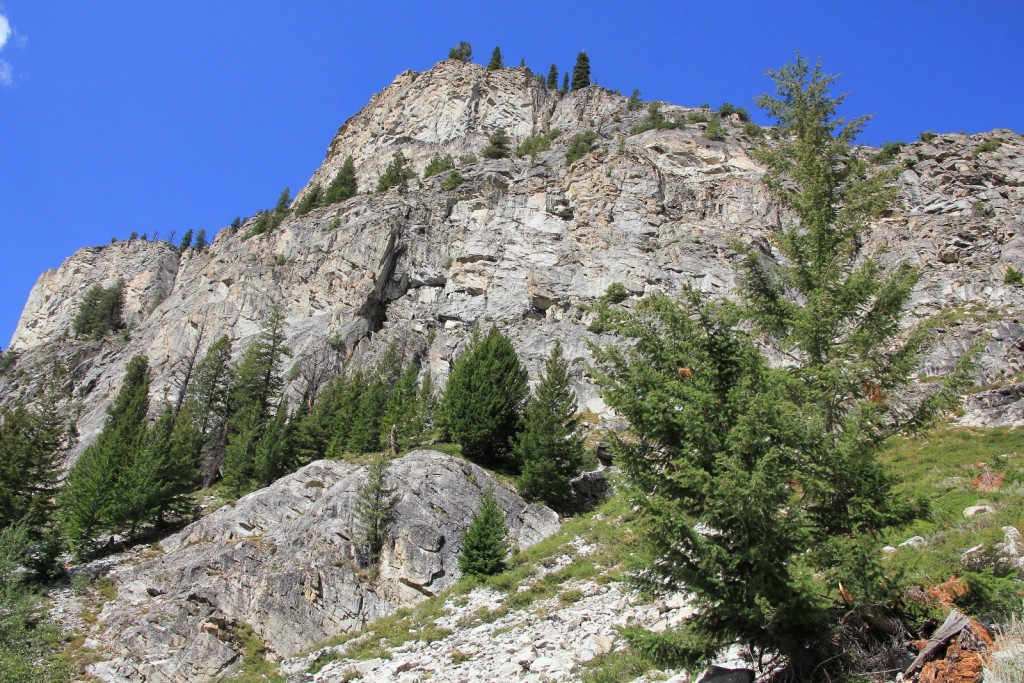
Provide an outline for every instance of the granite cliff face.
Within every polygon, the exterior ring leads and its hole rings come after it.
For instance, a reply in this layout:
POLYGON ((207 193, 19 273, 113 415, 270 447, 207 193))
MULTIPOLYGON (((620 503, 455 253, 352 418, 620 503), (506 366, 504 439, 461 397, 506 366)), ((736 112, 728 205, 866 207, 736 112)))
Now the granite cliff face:
MULTIPOLYGON (((530 158, 459 162, 465 182, 453 191, 442 190, 443 174, 383 194, 366 194, 286 220, 272 233, 247 239, 252 223, 221 231, 207 251, 178 253, 168 244, 133 241, 80 250, 55 271, 45 273, 34 288, 9 348, 20 356, 16 368, 0 379, 0 396, 30 391, 53 359, 68 369, 67 394, 82 407, 79 428, 83 445, 94 437, 130 356, 145 353, 155 371, 154 400, 166 395, 174 369, 201 331, 204 345, 226 332, 241 350, 274 304, 284 305, 293 360, 301 359, 319 339, 340 339, 357 362, 396 340, 408 355, 420 354, 441 382, 472 325, 491 320, 507 332, 534 373, 556 337, 572 356, 586 357, 587 314, 580 309, 618 281, 635 297, 692 285, 713 294, 728 294, 735 278, 732 239, 753 243, 771 255, 770 237, 784 219, 761 185, 761 170, 750 154, 755 144, 735 119, 727 120, 722 142, 706 139, 703 122, 629 135, 645 111, 627 111, 625 98, 596 87, 557 97, 523 69, 492 70, 449 60, 424 73, 405 72, 341 128, 311 182, 327 183, 346 156, 354 156, 361 189, 370 189, 395 150, 404 152, 418 171, 433 154, 478 154, 490 133, 504 129, 518 145, 526 136, 560 128, 551 150, 530 158), (71 321, 85 291, 94 283, 112 284, 119 276, 126 281, 130 338, 87 343, 68 338, 71 321), (594 152, 567 166, 564 151, 574 134, 592 129, 598 136, 594 152)), ((1008 130, 982 135, 944 135, 905 147, 893 163, 903 165, 898 206, 874 227, 866 246, 888 265, 906 259, 923 272, 911 306, 910 324, 940 314, 935 347, 922 368, 922 377, 941 375, 974 337, 986 340, 977 380, 989 389, 972 396, 964 419, 974 424, 1021 424, 1021 288, 1003 284, 1008 267, 1024 270, 1024 138, 1008 130), (995 149, 978 148, 985 140, 1000 142, 995 149)), ((604 409, 580 363, 576 369, 582 407, 599 413, 604 409)), ((684 119, 687 108, 664 105, 667 118, 684 119)))

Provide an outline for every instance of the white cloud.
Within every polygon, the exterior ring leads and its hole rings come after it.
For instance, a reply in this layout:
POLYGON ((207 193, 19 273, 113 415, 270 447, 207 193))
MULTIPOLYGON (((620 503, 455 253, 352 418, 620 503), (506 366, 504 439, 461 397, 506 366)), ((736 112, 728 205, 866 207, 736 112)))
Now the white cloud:
POLYGON ((3 49, 11 35, 12 32, 10 24, 7 18, 4 14, 0 13, 0 49, 3 49))
POLYGON ((14 81, 13 76, 13 70, 11 65, 4 60, 0 60, 0 85, 5 86, 12 86, 14 81))

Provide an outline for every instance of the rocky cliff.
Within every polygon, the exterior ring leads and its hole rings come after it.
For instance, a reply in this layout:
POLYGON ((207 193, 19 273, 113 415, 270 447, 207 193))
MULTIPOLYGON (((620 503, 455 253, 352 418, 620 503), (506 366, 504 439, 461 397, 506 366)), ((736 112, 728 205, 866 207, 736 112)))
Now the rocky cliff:
MULTIPOLYGON (((735 275, 732 239, 754 244, 771 257, 771 235, 785 219, 767 194, 751 150, 769 138, 751 137, 735 116, 726 119, 724 140, 708 140, 701 122, 631 134, 645 110, 628 111, 626 99, 596 86, 558 97, 524 69, 493 70, 449 60, 423 73, 405 72, 341 128, 310 182, 327 183, 346 156, 354 157, 361 190, 371 189, 394 151, 402 151, 417 171, 435 154, 453 154, 466 181, 454 190, 442 190, 443 174, 383 193, 366 194, 286 220, 270 234, 251 237, 252 221, 219 233, 208 251, 178 253, 168 244, 133 241, 80 250, 55 271, 45 272, 33 290, 9 348, 20 356, 17 365, 0 379, 0 397, 30 391, 56 361, 68 371, 65 390, 80 407, 79 429, 83 445, 95 436, 129 357, 146 354, 155 372, 153 399, 164 397, 173 383, 173 370, 200 334, 204 345, 227 332, 240 350, 275 303, 283 306, 294 362, 310 352, 318 340, 334 339, 358 362, 395 340, 407 356, 420 356, 441 382, 473 324, 492 322, 504 329, 534 373, 556 337, 571 356, 587 357, 586 341, 602 341, 587 331, 586 305, 619 281, 634 299, 655 292, 672 294, 689 284, 714 295, 730 293, 735 275), (69 338, 70 322, 85 291, 94 283, 111 284, 119 277, 125 279, 130 333, 98 343, 69 338), (504 129, 516 143, 556 128, 562 131, 550 150, 531 157, 475 161, 489 134, 504 129), (564 156, 571 136, 586 131, 597 133, 593 151, 570 166, 564 156)), ((1008 130, 970 136, 950 134, 908 145, 889 163, 901 167, 899 199, 888 216, 874 224, 865 247, 886 265, 909 260, 923 275, 913 297, 908 324, 933 320, 935 344, 920 371, 923 380, 944 374, 973 338, 986 343, 964 421, 980 424, 1024 424, 1021 386, 1024 288, 1004 283, 1009 266, 1024 271, 1024 138, 1008 130)), ((583 409, 603 411, 582 363, 574 369, 583 409)), ((671 120, 686 121, 687 108, 664 104, 661 111, 671 120)))
POLYGON ((487 488, 491 488, 506 516, 512 547, 527 548, 559 529, 558 515, 543 506, 529 505, 481 468, 437 452, 420 450, 390 463, 389 482, 393 489, 386 541, 378 563, 372 567, 361 559, 353 507, 367 468, 344 462, 318 461, 209 515, 163 541, 150 559, 133 558, 108 574, 117 588, 117 598, 107 603, 99 617, 102 630, 89 644, 103 649, 108 659, 91 667, 93 673, 106 681, 205 681, 216 677, 239 658, 244 629, 250 628, 277 655, 293 655, 331 637, 363 627, 372 620, 442 591, 457 579, 460 541, 487 488))

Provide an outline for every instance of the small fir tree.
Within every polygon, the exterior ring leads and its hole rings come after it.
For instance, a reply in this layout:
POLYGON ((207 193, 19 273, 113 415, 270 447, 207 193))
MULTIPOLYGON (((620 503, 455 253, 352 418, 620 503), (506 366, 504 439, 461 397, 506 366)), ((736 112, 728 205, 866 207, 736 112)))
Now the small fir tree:
POLYGON ((519 435, 514 451, 521 470, 517 485, 521 495, 528 500, 539 501, 561 512, 569 511, 571 499, 570 480, 582 471, 584 450, 577 415, 577 400, 568 375, 569 363, 563 356, 561 343, 557 341, 546 363, 544 373, 532 397, 527 402, 524 411, 524 429, 519 435))
POLYGON ((0 529, 23 521, 30 529, 39 529, 49 521, 53 498, 57 492, 66 432, 66 421, 56 407, 58 399, 51 394, 45 396, 38 409, 31 409, 16 401, 0 412, 0 529))
POLYGON ((574 91, 589 87, 591 83, 591 75, 590 62, 589 58, 585 52, 583 51, 578 53, 572 74, 572 90, 574 91))
POLYGON ((295 212, 297 216, 302 216, 308 213, 314 208, 321 205, 323 198, 323 191, 320 183, 314 183, 303 196, 301 200, 296 204, 295 212))
POLYGON ((488 488, 481 500, 481 505, 462 538, 458 564, 460 571, 465 575, 480 578, 496 574, 505 569, 505 559, 508 554, 508 531, 504 513, 498 504, 492 488, 488 488))
POLYGON ((500 47, 495 46, 493 53, 487 66, 487 70, 499 70, 504 68, 504 64, 500 47))
POLYGON ((559 91, 561 95, 567 94, 569 90, 569 73, 565 72, 563 75, 562 85, 559 91))
POLYGON ((483 338, 476 328, 469 343, 453 366, 443 396, 440 411, 444 429, 453 440, 461 445, 463 456, 479 462, 498 463, 505 457, 515 434, 524 401, 528 390, 527 375, 510 341, 496 327, 492 327, 483 338))
POLYGON ((357 194, 357 180, 354 162, 352 156, 348 156, 328 186, 324 194, 322 202, 323 205, 329 205, 352 197, 357 194))
POLYGON ((511 154, 510 146, 511 142, 509 136, 502 130, 498 130, 489 137, 489 144, 483 149, 482 153, 485 158, 491 159, 508 158, 511 154))
POLYGON ((203 252, 208 247, 206 231, 205 229, 199 229, 196 235, 194 246, 196 251, 203 252))
POLYGON ((461 41, 456 45, 449 49, 448 58, 459 61, 466 62, 470 61, 472 54, 472 45, 467 41, 461 41))
POLYGON ((183 252, 191 247, 192 243, 193 235, 193 231, 189 228, 184 234, 179 245, 179 251, 183 252))
POLYGON ((424 179, 428 178, 441 172, 451 170, 455 168, 455 163, 453 157, 449 154, 442 156, 435 154, 428 163, 423 172, 424 179))
POLYGON ((354 507, 355 537, 361 548, 368 565, 376 566, 388 537, 388 524, 391 513, 391 501, 395 490, 389 485, 388 478, 389 460, 383 456, 377 456, 368 467, 365 481, 358 491, 354 507))
POLYGON ((124 300, 124 280, 119 280, 108 289, 98 284, 87 290, 76 316, 73 321, 72 330, 77 336, 86 336, 92 339, 101 339, 109 333, 121 330, 124 326, 123 316, 124 300))
POLYGON ((377 192, 383 192, 393 187, 407 187, 409 179, 415 177, 415 173, 409 166, 402 152, 399 151, 394 153, 392 160, 379 179, 377 185, 377 192))
POLYGON ((556 91, 558 87, 558 70, 556 64, 552 64, 547 75, 546 88, 551 91, 556 91))

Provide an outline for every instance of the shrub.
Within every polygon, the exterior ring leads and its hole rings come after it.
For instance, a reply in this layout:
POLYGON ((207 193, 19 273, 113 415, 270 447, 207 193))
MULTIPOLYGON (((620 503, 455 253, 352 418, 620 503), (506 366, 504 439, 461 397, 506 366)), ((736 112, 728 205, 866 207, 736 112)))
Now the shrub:
POLYGON ((640 108, 642 104, 642 100, 640 98, 640 93, 639 89, 635 89, 631 95, 628 99, 626 105, 627 111, 633 111, 640 108))
POLYGON ((752 138, 761 138, 763 135, 763 131, 760 126, 752 121, 747 121, 744 125, 743 129, 745 134, 752 138))
POLYGON ((932 131, 926 131, 919 134, 919 141, 926 143, 930 142, 937 137, 937 134, 932 131))
POLYGON ((460 41, 457 45, 451 47, 448 54, 448 58, 464 62, 468 62, 472 56, 472 45, 467 41, 460 41))
POLYGON ((383 192, 393 187, 399 186, 404 188, 407 187, 408 180, 416 176, 410 167, 402 152, 399 151, 394 153, 393 158, 389 165, 379 179, 376 188, 377 192, 383 192))
POLYGON ((509 147, 511 141, 508 136, 502 129, 489 136, 489 144, 483 149, 482 153, 485 158, 492 159, 508 158, 511 153, 509 147))
POLYGON ((680 125, 676 122, 667 120, 661 110, 661 104, 658 102, 649 102, 646 119, 632 128, 631 134, 635 135, 653 129, 674 129, 680 125))
POLYGON ((734 114, 738 115, 740 121, 745 122, 749 121, 749 114, 745 108, 736 106, 730 103, 724 102, 719 108, 718 112, 720 117, 723 117, 734 114))
POLYGON ((602 301, 613 304, 620 303, 630 296, 628 291, 621 282, 613 282, 606 290, 605 294, 601 297, 602 301))
POLYGON ((906 144, 902 142, 885 142, 879 152, 875 154, 872 158, 876 163, 885 163, 890 162, 896 159, 900 151, 906 144))
POLYGON ((593 131, 587 131, 573 136, 566 154, 566 163, 570 165, 581 158, 590 153, 597 138, 597 134, 593 131))
POLYGON ((442 183, 441 187, 445 190, 453 190, 460 186, 465 180, 458 170, 453 170, 445 179, 442 183))
POLYGON ((481 506, 464 535, 458 561, 459 569, 463 574, 479 578, 496 574, 505 569, 505 558, 508 553, 507 530, 504 513, 496 501, 493 490, 489 488, 481 499, 481 506))
POLYGON ((72 332, 78 336, 86 336, 93 339, 101 339, 109 333, 120 330, 125 326, 122 318, 124 303, 124 280, 119 280, 108 289, 97 284, 90 288, 86 293, 72 324, 72 332))
POLYGON ((428 163, 423 172, 424 179, 440 173, 444 171, 455 169, 455 163, 453 158, 449 153, 443 157, 435 154, 428 163))
POLYGON ((459 156, 459 161, 460 165, 468 165, 477 163, 478 159, 476 155, 472 153, 467 153, 459 156))
POLYGON ((1021 285, 1024 281, 1024 275, 1013 266, 1009 266, 1006 271, 1004 278, 1004 283, 1008 285, 1021 285))
POLYGON ((705 123, 709 121, 709 117, 701 111, 692 111, 687 114, 686 121, 691 124, 701 123, 705 123))
POLYGON ((320 205, 323 196, 323 192, 320 183, 315 183, 310 188, 296 206, 295 210, 296 216, 301 216, 306 214, 314 208, 320 205))
POLYGON ((976 158, 983 153, 994 151, 998 149, 1001 145, 1001 141, 995 138, 991 138, 984 141, 975 147, 972 153, 972 157, 976 158))
POLYGON ((535 157, 539 153, 550 149, 552 141, 558 137, 561 132, 557 127, 547 133, 529 137, 517 148, 516 153, 519 157, 528 156, 535 157))
POLYGON ((725 137, 725 132, 721 120, 718 116, 712 116, 708 122, 704 133, 705 137, 711 140, 723 140, 725 137))

